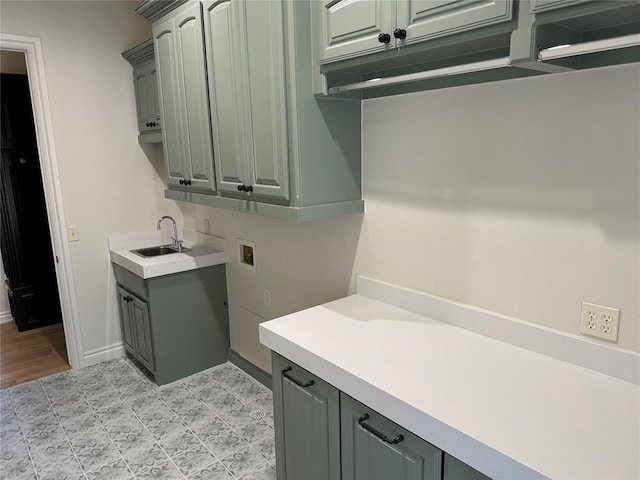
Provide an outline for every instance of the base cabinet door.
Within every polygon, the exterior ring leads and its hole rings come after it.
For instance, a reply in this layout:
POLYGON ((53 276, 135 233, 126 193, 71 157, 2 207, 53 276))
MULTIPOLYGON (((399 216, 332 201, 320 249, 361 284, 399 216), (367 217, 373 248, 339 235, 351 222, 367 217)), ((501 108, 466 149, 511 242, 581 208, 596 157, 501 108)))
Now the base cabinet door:
POLYGON ((136 355, 136 351, 134 335, 134 329, 130 313, 129 301, 130 295, 128 291, 119 286, 117 287, 118 294, 118 301, 120 313, 122 332, 124 347, 129 353, 135 356, 136 355))
POLYGON ((438 449, 348 396, 340 393, 341 413, 341 432, 342 476, 343 480, 434 480, 441 479, 442 452, 438 449))
POLYGON ((130 302, 131 314, 131 318, 134 328, 135 333, 136 357, 151 373, 155 373, 154 366, 153 350, 151 336, 151 330, 148 307, 145 301, 143 301, 133 296, 130 302))
POLYGON ((154 365, 155 366, 150 323, 149 311, 147 303, 134 295, 130 292, 119 285, 117 288, 123 338, 123 342, 126 350, 143 364, 151 373, 155 373, 154 365))
POLYGON ((339 393, 337 389, 309 373, 309 372, 273 353, 273 387, 275 408, 274 412, 276 425, 276 459, 278 480, 324 480, 340 478, 339 393))
POLYGON ((476 470, 453 457, 445 453, 444 456, 443 480, 490 480, 489 478, 476 470))

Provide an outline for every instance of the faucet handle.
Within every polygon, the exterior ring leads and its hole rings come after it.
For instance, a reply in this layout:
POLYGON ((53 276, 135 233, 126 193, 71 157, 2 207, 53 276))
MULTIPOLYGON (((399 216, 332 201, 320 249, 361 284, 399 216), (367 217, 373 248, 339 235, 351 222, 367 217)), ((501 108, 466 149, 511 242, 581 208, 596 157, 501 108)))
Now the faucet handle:
POLYGON ((178 251, 182 251, 184 247, 183 246, 183 240, 181 240, 176 237, 171 236, 172 242, 172 246, 178 251))

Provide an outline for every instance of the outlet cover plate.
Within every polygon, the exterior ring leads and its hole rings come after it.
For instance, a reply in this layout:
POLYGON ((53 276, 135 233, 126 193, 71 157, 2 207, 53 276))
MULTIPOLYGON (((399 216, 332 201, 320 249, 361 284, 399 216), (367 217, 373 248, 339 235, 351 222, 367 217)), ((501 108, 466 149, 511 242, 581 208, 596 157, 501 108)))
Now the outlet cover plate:
POLYGON ((617 342, 619 325, 620 310, 615 308, 584 302, 582 304, 580 330, 582 334, 591 336, 613 342, 617 342))

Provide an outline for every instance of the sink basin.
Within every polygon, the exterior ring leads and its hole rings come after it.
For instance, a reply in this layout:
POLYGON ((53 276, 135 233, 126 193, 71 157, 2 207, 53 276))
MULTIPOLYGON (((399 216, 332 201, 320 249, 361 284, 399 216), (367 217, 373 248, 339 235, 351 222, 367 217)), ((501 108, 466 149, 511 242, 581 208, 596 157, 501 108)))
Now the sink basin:
POLYGON ((131 252, 145 258, 171 254, 187 252, 192 250, 187 248, 183 248, 180 252, 170 245, 162 245, 160 246, 147 247, 134 250, 131 250, 131 252))

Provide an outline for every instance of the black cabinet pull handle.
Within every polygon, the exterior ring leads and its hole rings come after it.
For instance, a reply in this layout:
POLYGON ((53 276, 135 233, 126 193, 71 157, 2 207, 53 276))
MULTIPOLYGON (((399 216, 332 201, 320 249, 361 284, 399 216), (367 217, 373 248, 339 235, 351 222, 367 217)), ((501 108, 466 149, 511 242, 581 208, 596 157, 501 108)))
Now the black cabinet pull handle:
POLYGON ((244 185, 238 185, 237 188, 238 191, 243 191, 244 189, 244 185))
POLYGON ((386 443, 394 445, 399 443, 404 440, 404 436, 400 434, 393 439, 391 439, 366 423, 364 422, 370 418, 369 414, 365 413, 365 414, 361 416, 358 420, 358 422, 361 427, 386 443))
POLYGON ((405 39, 407 35, 407 33, 405 29, 397 28, 394 31, 394 37, 397 39, 405 39))
POLYGON ((253 192, 253 187, 251 186, 247 186, 249 187, 245 187, 245 191, 249 192, 253 192))
POLYGON ((378 41, 381 43, 387 44, 390 42, 391 38, 389 34, 387 33, 380 33, 378 37, 378 41))
POLYGON ((191 185, 191 180, 186 180, 185 178, 184 183, 184 185, 191 185))
POLYGON ((180 185, 184 185, 185 184, 185 180, 184 179, 180 179, 179 181, 180 185))
POLYGON ((146 124, 146 127, 150 127, 150 122, 146 122, 145 126, 146 124))
POLYGON ((302 382, 289 375, 288 372, 292 370, 292 369, 291 365, 282 370, 282 375, 286 378, 291 381, 298 386, 302 388, 307 388, 315 384, 314 380, 311 380, 306 383, 302 383, 302 382))

